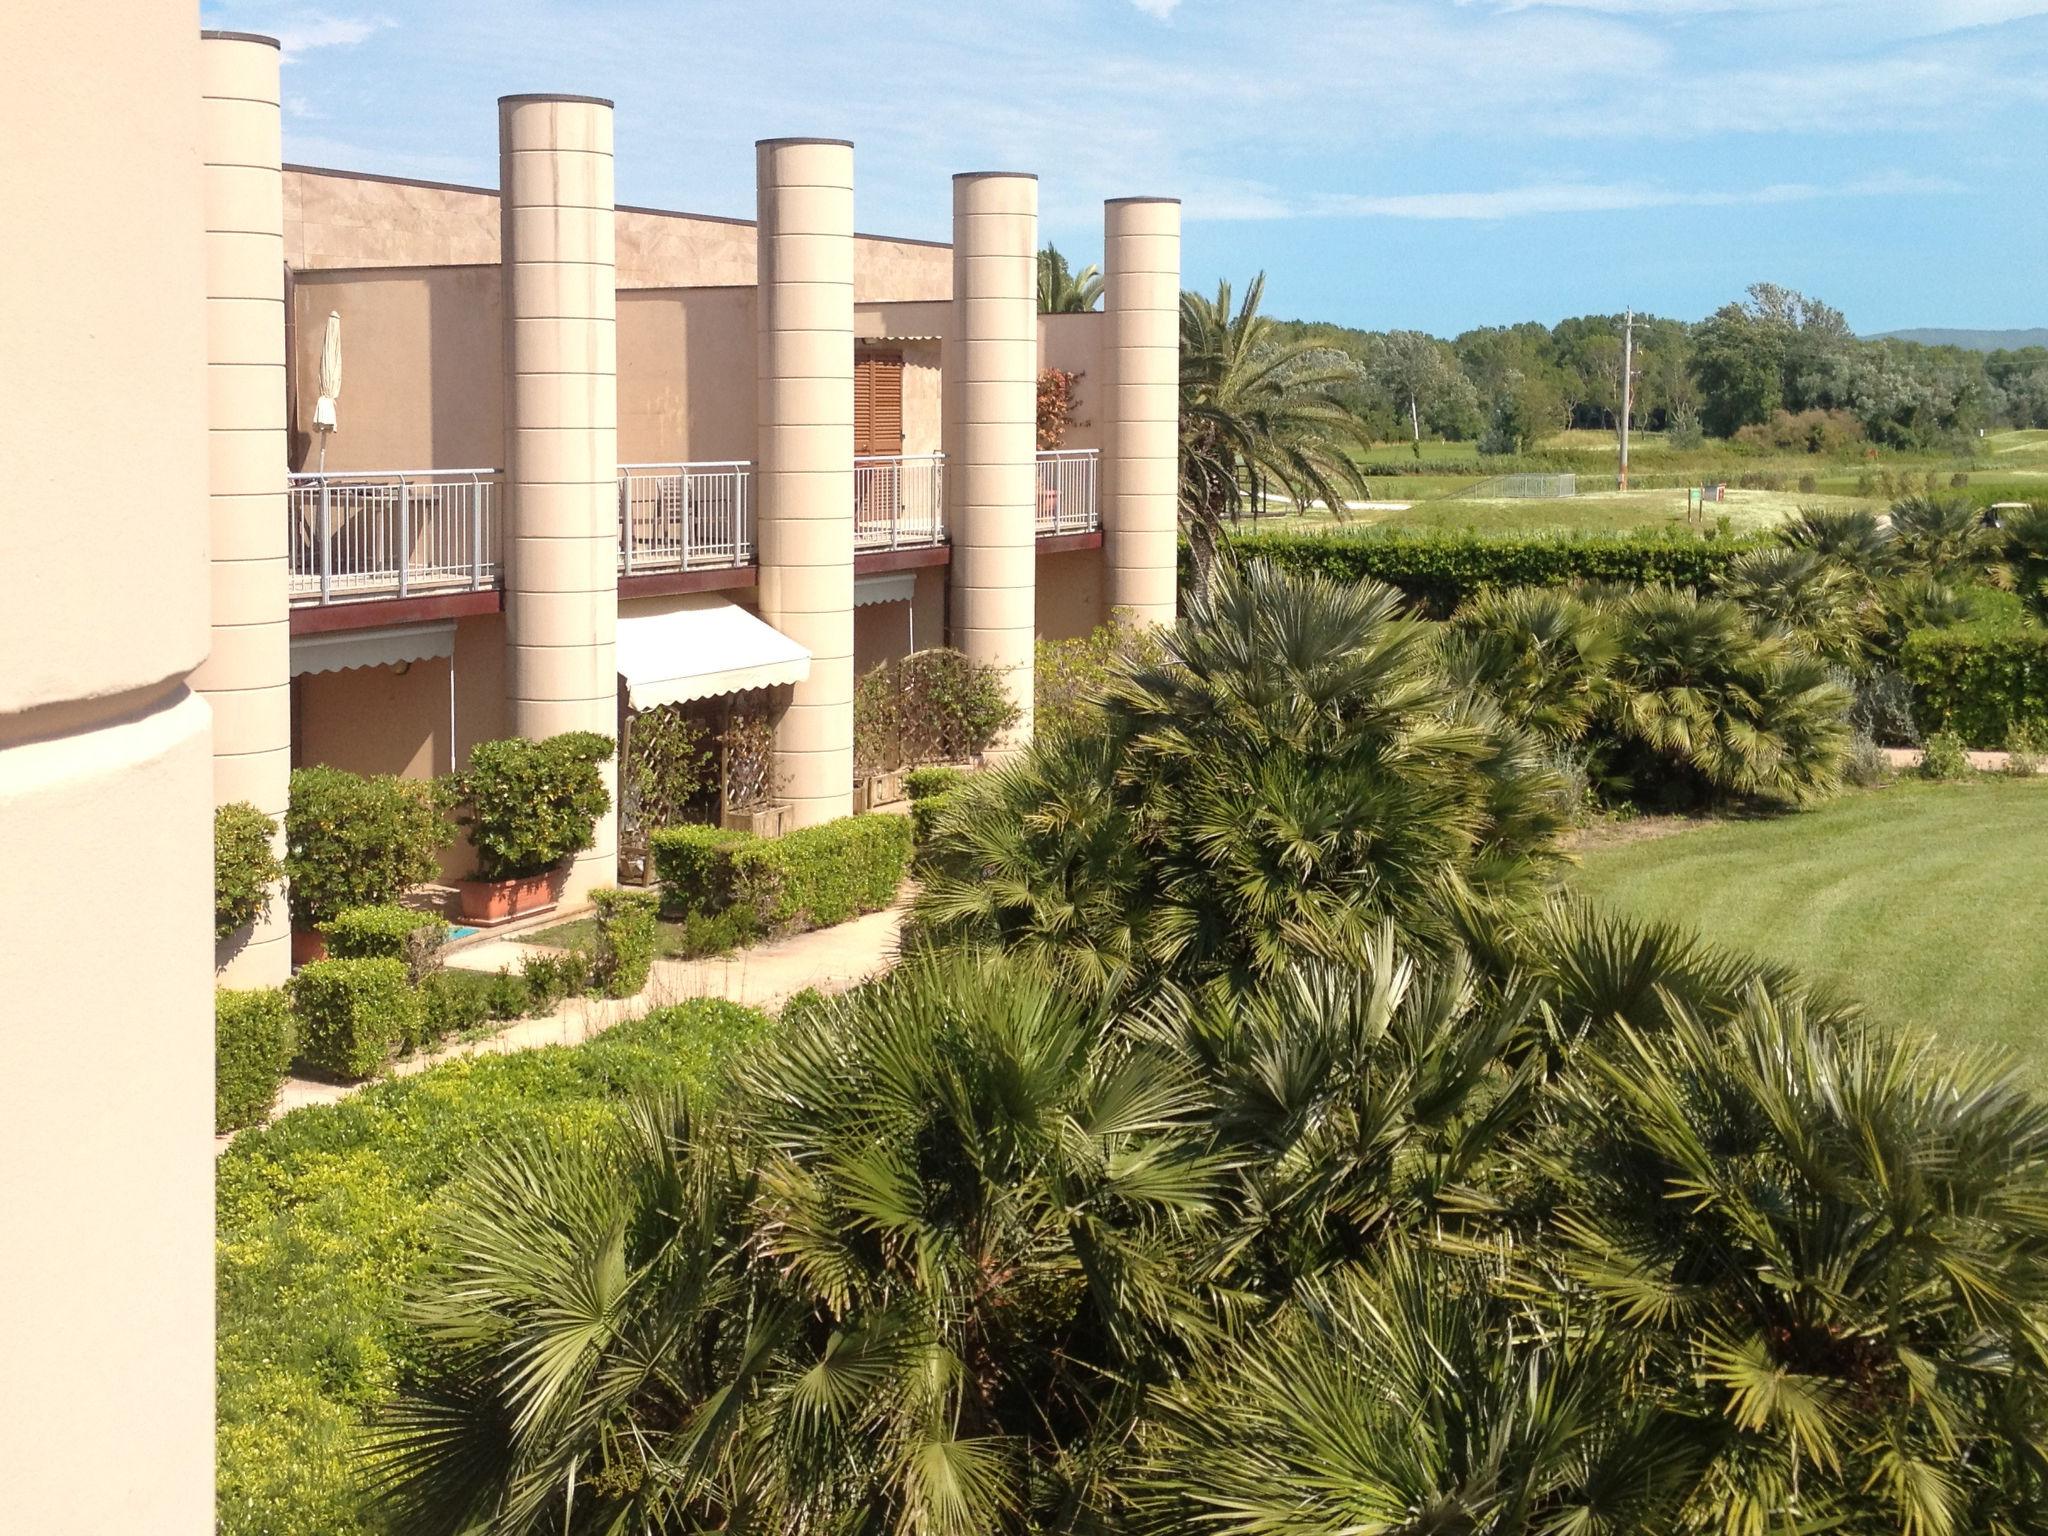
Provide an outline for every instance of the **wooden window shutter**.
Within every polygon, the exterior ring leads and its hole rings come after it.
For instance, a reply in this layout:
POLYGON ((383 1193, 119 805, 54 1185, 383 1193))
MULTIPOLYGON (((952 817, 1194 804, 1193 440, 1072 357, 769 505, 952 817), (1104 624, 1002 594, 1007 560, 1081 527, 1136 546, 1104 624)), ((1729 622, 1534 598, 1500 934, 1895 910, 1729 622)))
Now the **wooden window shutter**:
POLYGON ((855 360, 855 453, 867 455, 894 455, 903 452, 903 358, 899 352, 859 352, 855 360))

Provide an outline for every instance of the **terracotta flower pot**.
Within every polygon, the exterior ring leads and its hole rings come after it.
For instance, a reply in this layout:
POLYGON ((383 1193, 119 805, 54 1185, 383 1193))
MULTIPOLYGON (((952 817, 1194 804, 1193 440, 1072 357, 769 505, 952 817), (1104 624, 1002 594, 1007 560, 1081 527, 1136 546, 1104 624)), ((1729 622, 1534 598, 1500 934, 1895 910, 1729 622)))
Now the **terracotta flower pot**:
POLYGON ((291 963, 295 968, 326 958, 327 951, 324 934, 316 929, 295 927, 291 932, 291 963))
POLYGON ((455 882, 459 896, 461 913, 466 922, 486 925, 500 923, 547 909, 558 901, 563 874, 558 870, 537 875, 500 880, 469 879, 455 882))

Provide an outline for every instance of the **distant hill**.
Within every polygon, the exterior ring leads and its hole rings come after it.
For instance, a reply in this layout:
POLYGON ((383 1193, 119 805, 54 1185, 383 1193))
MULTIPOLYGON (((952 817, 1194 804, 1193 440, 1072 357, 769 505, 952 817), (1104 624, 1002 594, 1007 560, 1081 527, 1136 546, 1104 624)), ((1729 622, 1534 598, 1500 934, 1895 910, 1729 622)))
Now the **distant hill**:
POLYGON ((1993 330, 1922 328, 1883 333, 1870 339, 1893 339, 1932 346, 1951 346, 1983 352, 2048 346, 2048 328, 1993 330))

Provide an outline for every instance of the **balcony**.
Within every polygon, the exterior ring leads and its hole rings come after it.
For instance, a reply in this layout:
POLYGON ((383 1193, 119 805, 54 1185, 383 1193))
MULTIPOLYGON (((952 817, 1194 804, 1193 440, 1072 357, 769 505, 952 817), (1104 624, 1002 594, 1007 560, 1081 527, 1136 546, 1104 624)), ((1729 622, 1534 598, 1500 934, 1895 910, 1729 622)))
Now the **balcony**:
MULTIPOLYGON (((425 598, 494 590, 498 585, 502 472, 492 469, 297 473, 289 476, 289 591, 294 607, 311 608, 381 599, 425 598)), ((691 572, 746 571, 756 560, 752 468, 745 460, 621 465, 618 483, 618 570, 622 577, 657 577, 691 572)), ((859 456, 854 465, 855 548, 867 562, 884 561, 896 551, 895 565, 945 563, 944 455, 859 456)), ((1099 454, 1089 449, 1040 452, 1037 456, 1036 533, 1044 540, 1098 532, 1099 454)))
POLYGON ((1036 530, 1040 538, 1099 531, 1100 524, 1098 497, 1098 449, 1042 450, 1037 454, 1037 491, 1036 530))
POLYGON ((745 567, 754 563, 754 530, 751 500, 752 466, 743 460, 687 463, 622 465, 619 480, 619 572, 624 576, 745 567))
POLYGON ((487 469, 292 474, 288 477, 289 593, 294 606, 319 606, 385 597, 404 598, 491 589, 499 582, 498 535, 499 471, 487 469))
POLYGON ((943 546, 947 538, 944 511, 944 455, 935 453, 924 455, 860 456, 854 460, 855 546, 858 553, 943 546))

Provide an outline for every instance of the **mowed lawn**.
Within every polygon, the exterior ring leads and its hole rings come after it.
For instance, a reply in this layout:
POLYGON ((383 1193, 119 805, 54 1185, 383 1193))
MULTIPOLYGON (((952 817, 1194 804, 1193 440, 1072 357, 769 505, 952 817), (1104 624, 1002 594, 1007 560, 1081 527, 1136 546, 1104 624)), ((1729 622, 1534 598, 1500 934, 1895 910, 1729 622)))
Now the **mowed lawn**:
POLYGON ((1587 847, 1573 888, 1618 911, 1690 924, 1714 941, 1795 964, 1854 993, 1879 1020, 1954 1042, 2007 1047, 2021 1057, 2035 1082, 2048 1086, 2048 779, 2024 781, 1987 776, 1954 786, 1909 782, 1848 794, 1816 811, 1762 820, 1708 823, 1663 835, 1587 847))

